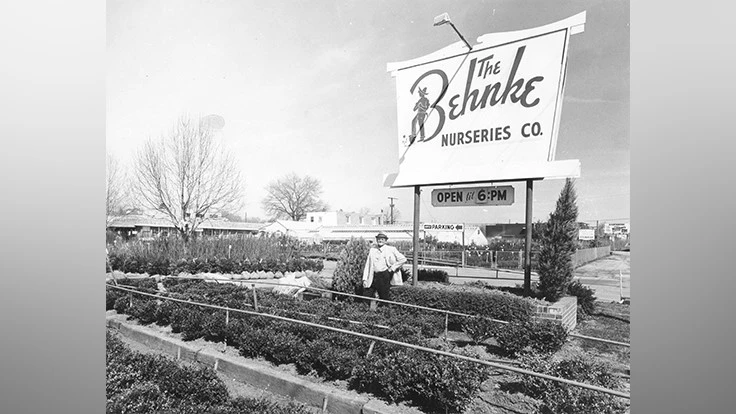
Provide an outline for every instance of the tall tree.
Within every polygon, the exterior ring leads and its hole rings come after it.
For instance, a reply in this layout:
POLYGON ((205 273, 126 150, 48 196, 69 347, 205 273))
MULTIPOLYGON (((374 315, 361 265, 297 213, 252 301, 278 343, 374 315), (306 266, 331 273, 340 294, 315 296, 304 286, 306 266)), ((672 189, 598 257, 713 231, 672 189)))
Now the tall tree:
POLYGON ((125 173, 117 158, 109 154, 106 154, 106 226, 109 226, 114 216, 125 210, 126 203, 127 199, 126 194, 128 193, 127 189, 125 173))
POLYGON ((281 218, 288 218, 295 221, 299 221, 305 219, 307 213, 311 212, 327 210, 328 206, 320 198, 322 190, 320 181, 312 177, 308 176, 301 177, 294 173, 290 173, 283 177, 269 183, 266 188, 267 195, 262 201, 263 210, 274 219, 281 218))
POLYGON ((573 266, 572 257, 577 247, 578 227, 577 223, 578 209, 576 203, 576 193, 572 179, 567 179, 557 201, 555 210, 551 213, 548 221, 544 227, 540 239, 540 249, 538 262, 539 284, 539 291, 548 301, 556 301, 567 293, 567 289, 573 278, 573 266))
POLYGON ((180 117, 171 132, 157 140, 149 139, 136 156, 136 192, 143 207, 163 213, 184 239, 188 241, 210 211, 225 210, 238 207, 242 199, 242 184, 240 171, 234 159, 216 139, 208 123, 201 119, 193 120, 187 117, 180 117))

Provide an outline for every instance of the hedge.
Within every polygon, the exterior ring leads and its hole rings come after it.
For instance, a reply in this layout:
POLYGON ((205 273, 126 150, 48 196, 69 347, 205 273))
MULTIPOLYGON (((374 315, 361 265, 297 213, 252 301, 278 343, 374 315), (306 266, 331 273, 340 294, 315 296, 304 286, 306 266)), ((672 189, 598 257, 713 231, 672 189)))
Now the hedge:
MULTIPOLYGON (((474 315, 484 316, 488 318, 509 321, 525 322, 530 320, 534 314, 534 303, 528 299, 505 293, 490 290, 486 291, 477 289, 467 288, 449 290, 431 286, 400 286, 392 288, 392 296, 395 301, 402 302, 474 315)), ((461 323, 459 317, 450 317, 453 327, 460 327, 461 323)))
POLYGON ((107 402, 106 412, 110 414, 163 412, 182 414, 208 413, 213 414, 305 414, 310 412, 302 406, 293 403, 279 404, 267 400, 238 397, 233 399, 229 395, 226 387, 212 368, 186 367, 169 358, 158 355, 147 355, 132 351, 118 338, 107 331, 106 342, 106 392, 107 402))
POLYGON ((303 258, 292 258, 280 261, 274 259, 254 261, 223 258, 186 259, 172 260, 166 257, 137 257, 125 252, 109 254, 111 269, 127 273, 143 273, 163 275, 176 275, 182 273, 188 273, 192 274, 205 273, 240 274, 244 272, 294 272, 310 270, 317 272, 323 269, 324 265, 322 261, 303 258))

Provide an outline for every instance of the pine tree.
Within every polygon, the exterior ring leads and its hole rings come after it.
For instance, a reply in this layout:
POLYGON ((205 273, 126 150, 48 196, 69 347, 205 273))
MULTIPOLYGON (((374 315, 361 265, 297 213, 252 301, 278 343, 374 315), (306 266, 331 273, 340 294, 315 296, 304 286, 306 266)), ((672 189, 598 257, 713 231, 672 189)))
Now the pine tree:
POLYGON ((571 179, 567 179, 558 199, 555 210, 551 214, 540 238, 540 251, 538 261, 539 284, 538 289, 545 299, 552 302, 556 301, 566 294, 568 285, 573 281, 573 266, 572 257, 577 247, 576 241, 578 230, 577 219, 578 213, 574 183, 571 179))

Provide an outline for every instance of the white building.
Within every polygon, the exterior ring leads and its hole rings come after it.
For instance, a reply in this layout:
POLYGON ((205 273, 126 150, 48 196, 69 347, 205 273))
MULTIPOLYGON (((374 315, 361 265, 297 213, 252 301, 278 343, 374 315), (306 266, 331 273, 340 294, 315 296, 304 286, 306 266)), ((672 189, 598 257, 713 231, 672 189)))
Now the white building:
POLYGON ((367 214, 363 215, 353 212, 346 212, 342 210, 336 210, 338 211, 320 212, 313 212, 307 213, 306 222, 324 226, 355 226, 370 225, 375 226, 383 224, 382 216, 379 214, 367 214))
POLYGON ((489 244, 487 239, 478 226, 463 226, 463 230, 445 230, 425 229, 426 234, 435 238, 440 242, 463 244, 467 246, 474 244, 478 246, 485 246, 489 244))
POLYGON ((297 239, 308 242, 319 242, 319 232, 320 225, 314 223, 286 220, 277 220, 261 228, 262 231, 268 234, 279 234, 297 238, 297 239))
MULTIPOLYGON (((405 225, 398 224, 394 225, 376 225, 336 226, 324 226, 319 229, 319 241, 347 241, 353 238, 357 239, 362 238, 366 240, 373 240, 379 232, 386 234, 390 242, 405 241, 412 241, 413 237, 413 224, 405 225)), ((424 239, 424 231, 420 230, 420 239, 424 239)))

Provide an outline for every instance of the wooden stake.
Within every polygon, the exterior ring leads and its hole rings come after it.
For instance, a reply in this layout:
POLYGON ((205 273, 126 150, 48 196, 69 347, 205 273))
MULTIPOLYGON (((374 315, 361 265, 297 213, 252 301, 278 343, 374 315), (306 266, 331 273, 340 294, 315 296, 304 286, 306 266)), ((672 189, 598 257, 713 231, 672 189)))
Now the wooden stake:
POLYGON ((254 305, 254 309, 257 313, 259 311, 258 309, 258 305, 256 289, 255 284, 252 284, 253 298, 254 305))

